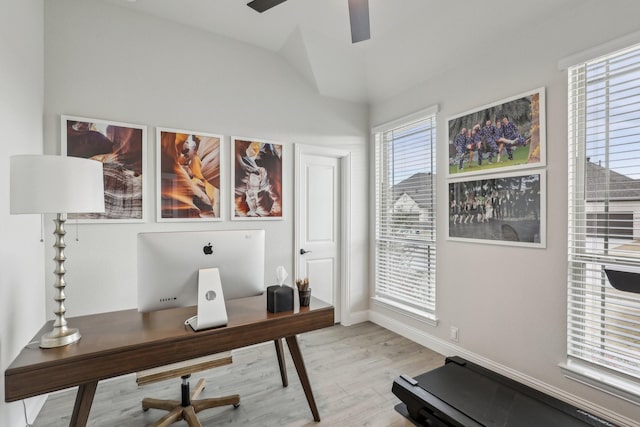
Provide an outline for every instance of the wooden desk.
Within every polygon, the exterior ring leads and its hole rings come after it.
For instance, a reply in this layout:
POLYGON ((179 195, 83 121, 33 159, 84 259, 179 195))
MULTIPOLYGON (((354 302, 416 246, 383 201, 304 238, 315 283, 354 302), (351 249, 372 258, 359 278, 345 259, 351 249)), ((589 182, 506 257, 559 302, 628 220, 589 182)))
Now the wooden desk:
MULTIPOLYGON (((297 340, 296 335, 301 333, 332 326, 334 322, 334 308, 330 305, 313 298, 309 307, 295 307, 294 311, 274 314, 266 311, 266 296, 253 297, 227 301, 228 324, 224 327, 196 332, 184 324, 184 320, 196 314, 196 307, 179 308, 140 314, 136 309, 68 318, 69 326, 79 328, 83 338, 78 342, 64 347, 49 349, 40 349, 37 342, 31 343, 23 349, 5 372, 5 401, 10 402, 58 390, 79 386, 70 426, 85 426, 87 421, 98 381, 172 363, 269 341, 285 338, 315 421, 320 419, 297 340)), ((47 322, 32 341, 37 341, 41 335, 51 329, 51 322, 47 322)))

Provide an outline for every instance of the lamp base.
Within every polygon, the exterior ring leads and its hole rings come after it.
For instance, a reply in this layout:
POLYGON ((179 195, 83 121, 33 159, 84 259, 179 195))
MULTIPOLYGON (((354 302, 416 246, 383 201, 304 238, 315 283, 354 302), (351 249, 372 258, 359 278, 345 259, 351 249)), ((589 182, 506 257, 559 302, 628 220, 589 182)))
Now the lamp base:
POLYGON ((64 346, 76 342, 81 338, 81 334, 77 328, 65 328, 64 332, 55 329, 50 332, 46 333, 41 337, 40 342, 40 348, 54 348, 64 346))

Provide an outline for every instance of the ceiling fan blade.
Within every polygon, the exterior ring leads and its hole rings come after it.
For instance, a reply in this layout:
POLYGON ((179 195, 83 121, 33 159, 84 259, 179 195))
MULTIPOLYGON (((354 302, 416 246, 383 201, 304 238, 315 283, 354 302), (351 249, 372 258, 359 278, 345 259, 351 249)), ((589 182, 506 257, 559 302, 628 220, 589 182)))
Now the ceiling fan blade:
POLYGON ((260 13, 265 12, 265 11, 282 3, 287 0, 253 0, 246 5, 250 7, 260 13))
POLYGON ((370 39, 369 3, 368 0, 348 0, 350 20, 352 40, 352 43, 356 43, 362 41, 370 39))

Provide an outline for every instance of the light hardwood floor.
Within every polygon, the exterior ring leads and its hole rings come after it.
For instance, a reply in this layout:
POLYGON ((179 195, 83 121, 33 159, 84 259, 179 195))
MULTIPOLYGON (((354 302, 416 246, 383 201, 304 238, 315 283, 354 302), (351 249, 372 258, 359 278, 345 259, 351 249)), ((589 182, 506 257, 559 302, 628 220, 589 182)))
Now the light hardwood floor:
MULTIPOLYGON (((299 341, 322 421, 314 423, 291 359, 286 349, 289 385, 286 389, 282 387, 273 343, 233 351, 233 364, 192 376, 192 386, 203 375, 208 382, 201 398, 238 393, 241 397, 241 406, 235 410, 231 407, 209 409, 200 413, 199 418, 204 426, 228 425, 233 426, 287 427, 300 426, 355 426, 408 427, 413 425, 395 412, 394 407, 399 401, 391 391, 393 380, 402 373, 414 376, 444 364, 443 356, 372 323, 367 322, 348 327, 338 325, 298 336, 299 341)), ((141 387, 136 385, 133 375, 99 383, 89 421, 89 426, 111 427, 116 426, 130 427, 144 426, 161 417, 165 411, 155 410, 141 411, 142 397, 180 399, 180 378, 141 387)), ((34 423, 34 427, 67 427, 75 398, 75 389, 50 395, 34 423)), ((174 426, 187 426, 184 420, 174 426)))

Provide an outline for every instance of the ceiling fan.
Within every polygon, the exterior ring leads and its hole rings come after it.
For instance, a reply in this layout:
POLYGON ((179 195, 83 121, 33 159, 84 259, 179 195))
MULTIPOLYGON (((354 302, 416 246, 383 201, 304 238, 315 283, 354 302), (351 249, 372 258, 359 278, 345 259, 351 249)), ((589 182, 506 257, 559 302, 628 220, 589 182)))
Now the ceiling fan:
MULTIPOLYGON (((350 20, 352 43, 356 43, 362 41, 370 39, 370 33, 369 10, 368 0, 348 0, 350 20)), ((246 4, 250 7, 260 13, 264 12, 282 3, 287 0, 254 0, 246 4)))

